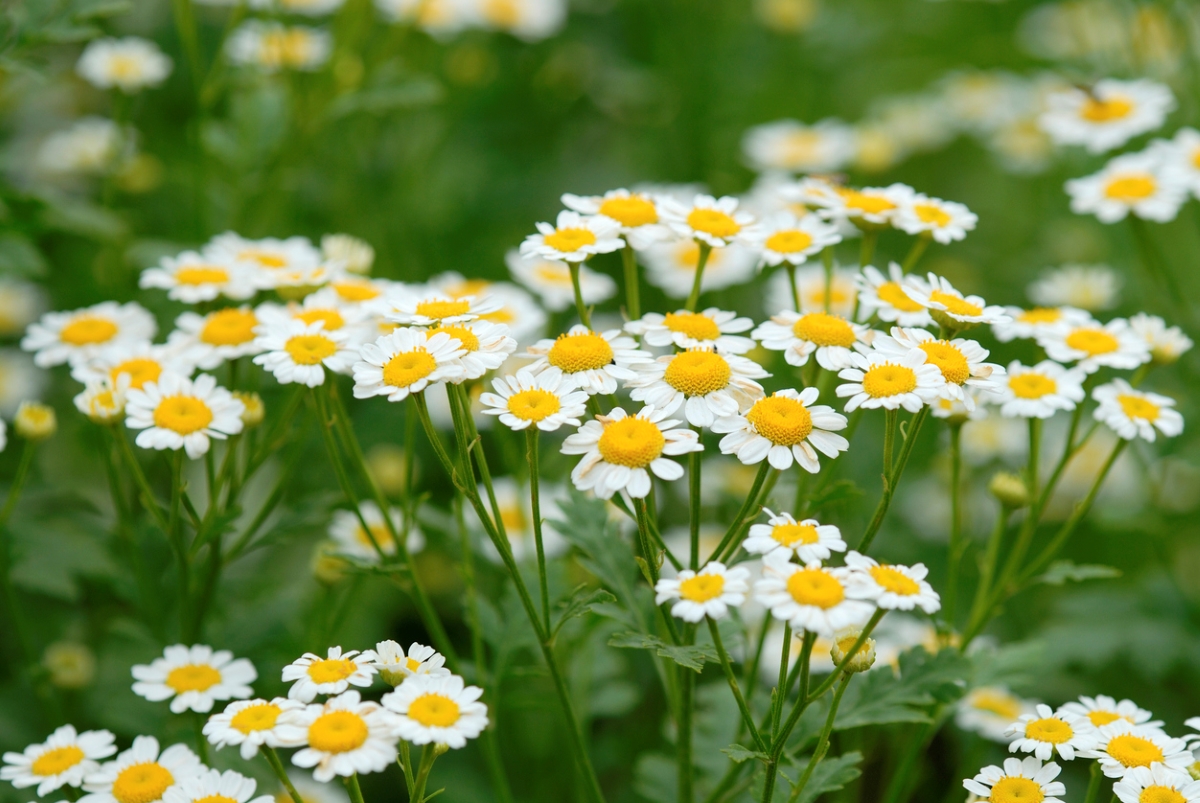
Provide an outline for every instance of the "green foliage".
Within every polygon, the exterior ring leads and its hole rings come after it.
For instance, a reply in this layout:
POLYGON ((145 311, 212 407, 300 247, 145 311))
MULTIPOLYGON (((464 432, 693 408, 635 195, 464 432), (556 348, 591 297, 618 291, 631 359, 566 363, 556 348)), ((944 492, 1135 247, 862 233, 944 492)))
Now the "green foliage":
POLYGON ((1068 560, 1059 560, 1051 564, 1044 574, 1034 579, 1034 581, 1051 585, 1060 586, 1067 582, 1081 582, 1093 579, 1109 579, 1121 576, 1121 571, 1113 567, 1098 565, 1077 565, 1068 560))
POLYGON ((715 648, 710 645, 672 645, 655 636, 638 633, 625 632, 616 634, 609 639, 608 646, 633 649, 653 650, 658 655, 696 672, 700 672, 705 662, 716 663, 718 658, 715 648))
POLYGON ((956 650, 941 650, 932 656, 921 647, 900 655, 898 672, 892 673, 884 669, 863 674, 860 681, 851 684, 838 711, 834 726, 837 731, 877 724, 931 721, 931 713, 935 705, 951 703, 962 695, 971 672, 971 661, 956 650))
MULTIPOLYGON (((837 791, 859 778, 862 773, 860 766, 864 757, 857 750, 835 757, 825 757, 813 772, 804 789, 796 799, 796 803, 812 803, 825 793, 837 791)), ((806 760, 802 758, 799 762, 800 766, 805 766, 806 760)))

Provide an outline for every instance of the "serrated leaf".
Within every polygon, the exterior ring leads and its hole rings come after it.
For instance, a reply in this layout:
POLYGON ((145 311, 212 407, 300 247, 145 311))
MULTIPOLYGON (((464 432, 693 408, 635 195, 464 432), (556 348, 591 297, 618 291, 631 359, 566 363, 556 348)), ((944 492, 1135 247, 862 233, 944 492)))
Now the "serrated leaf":
POLYGON ((715 648, 710 645, 671 645, 654 636, 640 633, 626 632, 614 634, 609 640, 609 646, 623 648, 655 650, 659 656, 671 659, 676 663, 697 672, 701 671, 705 662, 716 663, 718 659, 715 648))
POLYGON ((813 803, 821 794, 840 790, 861 776, 861 770, 858 765, 862 762, 862 754, 856 751, 831 758, 825 758, 814 770, 795 803, 813 803))
POLYGON ((741 763, 752 759, 767 762, 770 757, 765 753, 747 748, 739 744, 733 744, 726 748, 722 748, 721 752, 729 756, 730 759, 736 763, 741 763))
POLYGON ((971 672, 971 661, 956 650, 945 649, 932 656, 921 647, 900 655, 898 674, 883 668, 864 674, 861 682, 851 684, 854 700, 844 700, 835 722, 835 729, 841 730, 869 725, 899 722, 929 722, 929 711, 935 703, 951 702, 961 696, 971 672))
POLYGON ((1089 564, 1078 565, 1069 560, 1060 560, 1052 563, 1045 573, 1036 578, 1032 582, 1059 586, 1069 581, 1074 582, 1080 582, 1093 579, 1107 579, 1121 576, 1121 571, 1113 567, 1101 565, 1089 564))
POLYGON ((586 584, 580 584, 566 600, 561 601, 558 605, 561 609, 558 620, 553 625, 551 635, 556 635, 561 628, 569 620, 583 615, 593 610, 597 606, 616 602, 616 597, 605 589, 592 587, 586 584))

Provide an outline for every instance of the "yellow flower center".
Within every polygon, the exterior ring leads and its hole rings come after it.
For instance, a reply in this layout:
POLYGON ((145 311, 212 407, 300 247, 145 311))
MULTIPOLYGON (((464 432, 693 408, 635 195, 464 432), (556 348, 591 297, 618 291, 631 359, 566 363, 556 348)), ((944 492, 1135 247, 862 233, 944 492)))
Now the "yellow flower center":
POLYGON ((228 281, 229 277, 228 271, 219 267, 201 266, 192 266, 177 270, 174 275, 175 280, 180 284, 191 285, 216 284, 228 281))
POLYGON ((1152 785, 1144 788, 1139 796, 1139 803, 1185 803, 1186 799, 1179 791, 1172 787, 1160 785, 1152 785))
POLYGON ((792 329, 795 336, 800 340, 813 343, 821 347, 835 346, 849 348, 854 344, 856 337, 854 330, 844 318, 822 312, 815 312, 804 315, 794 323, 792 329))
POLYGON ((411 657, 405 657, 405 667, 410 671, 414 672, 421 667, 421 662, 411 657))
POLYGON ((358 282, 346 281, 333 283, 332 286, 337 294, 344 300, 352 302, 360 302, 370 300, 380 296, 383 292, 368 282, 358 282))
POLYGON ((783 155, 785 163, 789 165, 804 164, 811 161, 823 139, 819 132, 807 131, 801 131, 790 134, 783 144, 783 155))
POLYGON ((930 301, 942 305, 949 314, 970 317, 980 316, 983 312, 983 308, 967 301, 960 296, 940 290, 935 290, 930 293, 930 301))
POLYGON ((1051 324, 1059 321, 1062 317, 1062 313, 1060 309, 1054 308, 1035 308, 1024 311, 1018 316, 1018 320, 1023 323, 1034 324, 1051 324))
POLYGON ((84 315, 77 317, 63 327, 60 333, 60 341, 75 346, 83 346, 104 343, 116 336, 119 330, 118 326, 109 319, 84 315))
POLYGON ((258 325, 258 320, 252 311, 236 309, 225 309, 210 314, 199 334, 199 338, 202 342, 215 346, 229 346, 245 344, 255 338, 254 328, 258 325))
POLYGON ((256 249, 248 249, 240 252, 236 257, 241 260, 248 260, 253 261, 264 267, 277 269, 282 268, 288 265, 287 259, 277 253, 269 252, 256 249))
POLYGON ((270 703, 260 703, 246 707, 233 716, 230 723, 231 727, 243 734, 248 734, 254 731, 268 730, 274 727, 278 718, 283 713, 277 705, 270 703))
POLYGON ((1139 174, 1126 174, 1114 178, 1105 186, 1105 195, 1110 199, 1127 203, 1135 203, 1153 195, 1157 188, 1157 181, 1153 175, 1146 173, 1139 174))
POLYGON ((876 293, 881 300, 898 310, 904 312, 917 312, 924 308, 909 296, 898 283, 889 281, 882 284, 877 288, 876 293))
POLYGON ((597 370, 613 362, 614 353, 610 344, 600 335, 593 332, 584 332, 577 334, 564 334, 559 336, 549 351, 547 356, 550 364, 561 369, 565 373, 576 373, 589 370, 597 370))
POLYGON ((540 389, 530 389, 513 394, 508 401, 508 409, 510 413, 521 420, 539 422, 556 413, 561 409, 561 403, 559 397, 552 392, 540 389))
POLYGON ((663 324, 669 331, 682 334, 696 340, 707 341, 716 340, 721 334, 718 326, 711 318, 697 313, 686 312, 682 313, 666 313, 663 324))
POLYGON ((917 203, 912 207, 917 216, 922 222, 934 224, 938 228, 944 227, 950 224, 952 220, 951 216, 938 205, 917 203))
POLYGON ((510 324, 516 319, 516 315, 512 308, 507 306, 504 306, 492 312, 480 315, 480 319, 486 321, 494 323, 510 324))
POLYGON ((905 366, 888 363, 884 363, 872 367, 865 372, 862 382, 864 392, 874 398, 884 398, 911 392, 917 388, 917 378, 915 373, 912 369, 905 366))
POLYGON ((960 385, 970 378, 970 371, 967 360, 960 349, 948 341, 926 341, 919 346, 927 354, 927 362, 937 366, 947 382, 960 385))
POLYGON ((470 310, 470 302, 466 300, 427 300, 417 303, 415 310, 416 314, 434 320, 441 320, 446 318, 466 315, 470 310))
POLYGON ((793 446, 802 442, 809 436, 813 428, 811 414, 803 403, 795 399, 779 396, 772 396, 756 401, 746 415, 747 421, 753 426, 756 432, 776 445, 793 446))
POLYGON ((559 262, 541 262, 534 271, 537 277, 548 284, 555 284, 565 286, 571 284, 571 269, 559 262))
POLYGON ((516 26, 521 18, 521 10, 519 4, 511 0, 485 0, 482 6, 483 15, 486 20, 496 27, 503 29, 510 29, 516 26))
POLYGON ((369 532, 363 529, 360 523, 355 529, 355 540, 365 548, 374 549, 376 544, 386 552, 394 552, 395 541, 385 523, 378 523, 371 526, 369 532))
POLYGON ((1117 396, 1117 400, 1126 416, 1132 419, 1140 419, 1150 422, 1156 421, 1160 413, 1160 407, 1156 404, 1141 396, 1122 394, 1117 396))
POLYGON ((1010 376, 1008 380, 1009 388, 1016 397, 1024 399, 1039 399, 1047 395, 1057 392, 1057 382, 1053 378, 1037 373, 1026 373, 1018 375, 1010 376))
POLYGON ((399 353, 389 359, 383 369, 383 380, 386 385, 400 388, 407 387, 432 374, 437 368, 436 360, 423 348, 418 348, 412 351, 399 353))
MULTIPOLYGON (((824 308, 826 299, 826 293, 824 282, 811 284, 804 291, 803 301, 806 308, 824 308)), ((829 294, 829 302, 832 307, 843 305, 852 299, 852 293, 839 283, 835 283, 829 294)))
POLYGON ((1114 97, 1106 100, 1102 100, 1088 96, 1080 110, 1080 116, 1087 121, 1095 123, 1103 123, 1123 119, 1131 113, 1134 107, 1131 101, 1122 97, 1114 97))
POLYGON ((727 238, 732 237, 740 232, 742 227, 728 214, 719 210, 707 208, 694 208, 687 216, 687 224, 695 231, 704 233, 719 238, 727 238))
POLYGON ((1020 716, 1021 708, 1019 701, 1010 695, 988 690, 982 690, 971 697, 971 705, 974 709, 997 715, 1000 719, 1015 720, 1020 716))
POLYGON ((296 312, 293 317, 309 325, 315 322, 321 322, 325 331, 334 331, 342 328, 345 324, 344 318, 338 310, 328 308, 326 309, 309 309, 296 312))
POLYGON ((1147 767, 1156 762, 1162 762, 1165 758, 1161 749, 1151 741, 1145 738, 1131 734, 1121 734, 1110 739, 1105 752, 1111 757, 1126 768, 1139 767, 1147 767))
POLYGON ((195 799, 192 803, 239 803, 236 799, 220 794, 214 794, 195 799))
POLYGON ((785 547, 792 547, 798 544, 814 544, 820 540, 815 526, 798 523, 786 523, 773 526, 771 536, 774 540, 785 547))
POLYGON ((1089 712, 1088 717, 1093 726, 1100 727, 1122 718, 1120 715, 1114 712, 1097 710, 1089 712))
POLYGON ((83 750, 75 745, 69 745, 48 750, 38 757, 31 765, 31 771, 35 775, 44 777, 58 775, 83 761, 85 757, 83 750))
POLYGON ((731 366, 724 358, 714 352, 702 349, 693 349, 678 354, 671 359, 666 368, 664 379, 671 387, 687 396, 703 396, 725 388, 728 384, 732 374, 731 366))
POLYGON ((204 691, 221 682, 221 675, 219 671, 207 664, 188 664, 173 669, 168 673, 165 683, 178 694, 190 691, 204 691))
POLYGON ((904 596, 911 596, 919 593, 920 589, 918 583, 900 571, 893 567, 885 565, 870 567, 869 572, 876 583, 889 592, 904 596))
POLYGON ((119 80, 124 79, 135 78, 141 73, 139 60, 127 55, 115 55, 110 57, 108 65, 110 74, 114 78, 119 80))
POLYGON ((308 745, 315 750, 328 753, 345 753, 361 747, 367 740, 369 733, 368 727, 362 717, 350 711, 336 710, 320 716, 308 727, 308 745))
POLYGON ((332 356, 337 352, 337 344, 327 337, 320 334, 306 334, 292 337, 285 344, 285 350, 297 365, 315 365, 332 356))
POLYGON ((467 296, 479 296, 486 292, 492 283, 483 279, 465 279, 451 286, 442 288, 443 292, 455 299, 463 298, 467 296))
POLYGON ((845 596, 844 588, 839 580, 824 570, 806 568, 793 573, 787 580, 787 589, 794 601, 802 605, 808 605, 826 609, 831 608, 842 602, 845 596))
POLYGON ((408 717, 427 727, 449 727, 455 724, 460 718, 460 709, 457 703, 448 697, 435 693, 428 693, 418 697, 409 705, 407 713, 408 717))
POLYGON ((598 213, 617 221, 623 226, 631 228, 658 222, 657 210, 653 202, 641 195, 633 195, 626 197, 615 197, 604 200, 600 206, 598 213))
POLYGON ((598 443, 599 452, 606 462, 633 468, 644 468, 660 456, 665 445, 665 439, 662 432, 654 423, 635 417, 628 417, 606 424, 598 443))
POLYGON ((161 799, 165 790, 174 784, 174 778, 171 772, 156 762, 131 765, 119 773, 112 786, 112 796, 120 803, 151 803, 161 799))
POLYGON ((177 395, 164 398, 155 409, 153 418, 157 427, 170 430, 182 435, 187 435, 203 429, 213 421, 213 414, 208 405, 200 399, 188 396, 177 395))
POLYGON ((1026 738, 1053 744, 1061 744, 1070 740, 1074 736, 1073 728, 1065 721, 1052 717, 1048 717, 1029 721, 1025 729, 1026 738))
POLYGON ((765 242, 766 249, 780 253, 788 254, 802 252, 813 244, 813 237, 806 232, 798 230, 782 230, 771 235, 765 242))
POLYGON ((694 602, 706 602, 718 597, 724 592, 725 578, 717 574, 699 574, 680 582, 680 594, 683 599, 694 602))
POLYGON ((120 374, 127 374, 130 378, 130 387, 134 389, 141 389, 146 383, 157 381, 163 370, 161 364, 153 359, 145 358, 133 358, 117 365, 110 370, 110 377, 115 385, 120 374))
POLYGON ((1120 345, 1118 339, 1104 330, 1097 328, 1083 328, 1071 332, 1065 339, 1066 345, 1073 349, 1084 352, 1091 356, 1095 356, 1110 353, 1118 350, 1120 345))
POLYGON ((354 674, 357 670, 357 664, 352 660, 347 658, 327 659, 314 660, 308 667, 307 672, 311 680, 318 684, 334 683, 345 680, 354 674))
POLYGON ((464 326, 448 325, 443 325, 432 329, 427 332, 427 337, 432 337, 438 333, 444 333, 454 339, 459 340, 461 348, 469 352, 473 352, 478 350, 480 346, 480 342, 477 336, 468 328, 464 326))
POLYGON ((1040 803, 1045 797, 1039 784, 1030 779, 1021 777, 1005 777, 996 782, 992 787, 990 798, 991 803, 1040 803))
POLYGON ((842 189, 838 191, 842 197, 848 210, 860 212, 864 214, 880 214, 895 209, 897 205, 880 194, 866 193, 850 189, 842 189))
POLYGON ((581 248, 595 244, 597 240, 596 236, 590 229, 579 227, 581 228, 566 228, 558 229, 552 233, 544 236, 544 243, 558 251, 564 253, 574 252, 581 248))

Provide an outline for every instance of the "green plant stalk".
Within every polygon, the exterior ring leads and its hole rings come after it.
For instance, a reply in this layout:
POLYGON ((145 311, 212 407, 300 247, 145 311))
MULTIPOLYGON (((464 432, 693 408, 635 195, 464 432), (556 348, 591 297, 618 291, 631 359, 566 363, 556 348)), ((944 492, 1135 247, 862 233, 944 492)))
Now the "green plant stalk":
POLYGON ((764 459, 760 464, 750 491, 736 517, 731 523, 721 541, 706 563, 715 560, 721 560, 724 554, 729 551, 731 546, 737 546, 737 535, 752 518, 757 516, 757 506, 768 473, 771 469, 768 461, 764 459))
POLYGON ((646 566, 645 571, 645 578, 653 590, 659 579, 658 562, 651 545, 652 538, 650 532, 649 517, 645 498, 633 500, 638 528, 639 541, 646 566))
POLYGON ((570 276, 572 283, 576 308, 581 322, 586 328, 591 329, 591 321, 590 312, 584 302, 582 294, 580 279, 581 268, 583 263, 573 261, 568 263, 570 276))
MULTIPOLYGON (((986 614, 986 603, 989 596, 1000 548, 1011 512, 1008 508, 1001 505, 998 513, 996 522, 989 537, 980 569, 980 576, 968 622, 968 630, 973 629, 978 619, 986 614)), ((968 642, 963 638, 961 648, 966 649, 968 642)))
POLYGON ((962 530, 962 480, 961 423, 951 423, 949 427, 950 435, 951 467, 950 485, 951 521, 948 554, 948 574, 943 609, 943 617, 948 627, 953 631, 955 624, 955 614, 958 591, 959 574, 965 545, 962 530))
POLYGON ((1100 769, 1100 762, 1092 762, 1089 771, 1089 781, 1085 797, 1084 803, 1095 803, 1104 776, 1100 769))
POLYGON ((545 630, 551 633, 550 605, 545 553, 543 538, 539 488, 540 481, 539 470, 538 430, 536 426, 531 426, 526 429, 527 441, 527 456, 529 464, 530 478, 531 508, 535 541, 538 571, 545 630))
POLYGON ((175 25, 187 60, 192 84, 198 100, 200 94, 203 75, 199 41, 192 0, 172 0, 172 8, 175 25))
MULTIPOLYGON (((689 567, 693 570, 699 569, 701 497, 701 461, 702 451, 689 452, 689 506, 690 510, 689 523, 690 549, 689 567)), ((697 434, 697 438, 702 440, 702 430, 698 427, 692 427, 697 434)))
POLYGON ((874 227, 863 229, 862 233, 860 253, 860 268, 872 264, 872 260, 879 235, 879 230, 874 227))
POLYGON ((886 483, 892 469, 894 454, 894 447, 898 426, 898 410, 888 408, 885 412, 885 434, 883 447, 882 472, 886 483))
POLYGON ((786 262, 786 268, 791 294, 792 302, 796 312, 801 312, 802 307, 799 293, 799 289, 796 283, 796 265, 790 262, 786 262))
POLYGON ((823 696, 835 683, 839 674, 843 672, 855 655, 859 652, 866 641, 887 612, 885 609, 877 609, 845 656, 842 661, 838 663, 833 672, 814 690, 805 698, 811 702, 823 696))
POLYGON ((626 307, 626 311, 630 320, 640 319, 640 294, 638 269, 636 255, 631 245, 626 241, 622 251, 626 307))
MULTIPOLYGON (((694 703, 694 693, 697 674, 683 667, 679 673, 679 695, 677 747, 677 800, 681 803, 694 803, 692 755, 692 718, 694 703)), ((684 629, 689 632, 694 632, 694 628, 690 626, 684 629)), ((694 638, 685 637, 689 644, 694 638)))
POLYGON ((4 504, 0 511, 0 528, 6 527, 28 478, 37 444, 36 440, 28 440, 24 441, 18 466, 4 504))
POLYGON ((184 455, 183 450, 176 450, 170 457, 171 497, 168 521, 168 540, 176 554, 179 574, 179 598, 181 635, 186 639, 190 626, 190 562, 184 538, 181 517, 181 506, 185 494, 182 477, 182 467, 184 455))
POLYGON ((274 773, 286 790, 294 803, 305 803, 303 798, 297 790, 289 778, 275 749, 264 744, 260 749, 264 757, 274 773))
MULTIPOLYGON (((1019 571, 1029 547, 1036 532, 1042 510, 1040 504, 1030 508, 1014 545, 994 587, 996 594, 1002 594, 1019 571)), ((1029 422, 1029 460, 1026 470, 1026 485, 1027 493, 1032 505, 1034 500, 1040 501, 1039 474, 1038 467, 1043 429, 1041 419, 1031 418, 1029 422)), ((1074 427, 1068 433, 1065 455, 1070 453, 1070 445, 1074 427)), ((988 608, 994 607, 994 601, 988 608)), ((1073 417, 1073 425, 1077 421, 1073 417)))
POLYGON ((822 308, 826 315, 830 313, 832 305, 833 284, 834 278, 834 255, 833 247, 831 246, 824 249, 823 254, 824 290, 822 308))
MULTIPOLYGON (((343 780, 352 803, 364 803, 364 799, 358 777, 356 772, 343 780)), ((418 801, 422 798, 418 797, 413 799, 418 801)))
POLYGON ((711 618, 706 617, 711 635, 718 654, 721 665, 742 717, 743 724, 748 728, 756 746, 761 752, 766 752, 768 748, 754 722, 752 714, 742 693, 727 652, 724 646, 716 621, 711 618))
POLYGON ((917 236, 905 258, 901 266, 903 274, 908 274, 915 266, 928 247, 932 240, 932 236, 926 233, 917 236))
POLYGON ((769 731, 774 739, 778 732, 784 703, 787 693, 787 682, 793 635, 792 630, 789 623, 785 623, 784 628, 778 675, 776 686, 773 692, 770 714, 769 731))
MULTIPOLYGON (((422 803, 425 799, 425 791, 430 773, 437 756, 437 746, 431 743, 424 745, 415 781, 415 788, 411 803, 422 803)), ((363 803, 360 791, 357 799, 352 799, 352 803, 363 803)), ((357 776, 353 776, 357 785, 357 776)))
POLYGON ((410 744, 406 741, 400 739, 399 746, 399 756, 398 761, 405 777, 406 789, 409 801, 414 800, 413 796, 415 789, 415 776, 412 770, 410 744))
POLYGON ((685 309, 690 312, 695 312, 701 292, 703 273, 710 256, 713 247, 707 243, 697 240, 699 252, 692 288, 687 299, 685 309))
POLYGON ((860 553, 866 554, 885 517, 896 488, 901 478, 922 425, 929 412, 929 407, 925 405, 910 421, 909 430, 905 438, 895 465, 889 473, 885 467, 885 481, 883 490, 875 511, 857 548, 860 553))
POLYGON ((150 487, 145 474, 136 458, 129 440, 123 433, 117 432, 115 436, 119 446, 137 486, 141 497, 143 506, 152 514, 165 536, 169 533, 169 523, 167 518, 150 487))
POLYGON ((841 680, 836 687, 829 712, 819 737, 817 745, 811 758, 802 774, 789 799, 789 803, 796 803, 815 770, 827 753, 829 748, 830 737, 842 698, 852 676, 850 673, 842 673, 841 680))

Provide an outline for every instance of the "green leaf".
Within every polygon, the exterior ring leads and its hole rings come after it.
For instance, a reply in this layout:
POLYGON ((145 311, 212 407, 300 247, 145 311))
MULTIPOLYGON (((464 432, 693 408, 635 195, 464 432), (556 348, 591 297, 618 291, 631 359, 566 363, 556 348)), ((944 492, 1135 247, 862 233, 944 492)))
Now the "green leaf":
POLYGON ((736 763, 742 763, 748 760, 753 759, 761 761, 765 763, 769 760, 769 756, 764 752, 752 750, 739 744, 733 744, 726 748, 722 748, 721 752, 729 756, 730 759, 736 763))
POLYGON ((814 770, 805 787, 797 799, 795 803, 813 803, 821 794, 840 790, 861 776, 860 764, 862 760, 862 754, 856 751, 836 757, 824 759, 814 770))
POLYGON ((673 759, 659 753, 645 753, 638 757, 634 770, 633 788, 636 793, 653 803, 677 803, 677 768, 673 759))
POLYGON ((974 666, 974 672, 971 682, 972 687, 987 686, 1001 686, 1014 687, 1026 685, 1036 679, 1036 674, 1046 666, 1045 642, 1039 641, 1027 641, 1003 645, 995 648, 972 650, 971 659, 974 666))
POLYGON ((820 493, 815 495, 810 498, 812 509, 817 510, 822 509, 832 504, 853 500, 863 496, 864 492, 854 481, 846 479, 841 479, 832 483, 820 493))
POLYGON ((47 267, 45 260, 36 246, 27 237, 15 232, 11 232, 0 235, 0 273, 7 275, 17 275, 25 277, 37 277, 45 274, 47 267))
POLYGON ((1107 579, 1121 576, 1121 571, 1113 567, 1090 564, 1078 565, 1069 560, 1060 560, 1054 562, 1043 575, 1036 578, 1032 582, 1060 586, 1069 581, 1078 582, 1093 579, 1107 579))
POLYGON ((381 115, 391 111, 434 104, 442 100, 444 93, 440 84, 430 76, 419 76, 397 85, 373 87, 342 95, 332 102, 327 113, 331 119, 336 119, 360 112, 377 115, 381 115))
POLYGON ((659 656, 671 659, 676 663, 697 672, 701 671, 705 662, 716 663, 718 659, 715 649, 710 645, 671 645, 654 636, 640 633, 627 632, 614 634, 609 640, 609 646, 623 648, 655 650, 659 656))
POLYGON ((956 650, 945 649, 932 656, 921 647, 900 655, 898 674, 883 668, 864 674, 861 682, 852 684, 846 696, 853 694, 853 700, 844 699, 835 722, 835 729, 841 730, 874 724, 929 721, 929 710, 937 703, 951 702, 961 696, 971 672, 971 661, 956 650))
POLYGON ((598 605, 616 602, 616 597, 605 589, 592 587, 586 584, 580 584, 572 593, 568 599, 558 602, 561 612, 557 621, 552 627, 551 636, 556 635, 566 622, 573 618, 579 617, 591 611, 598 605))

